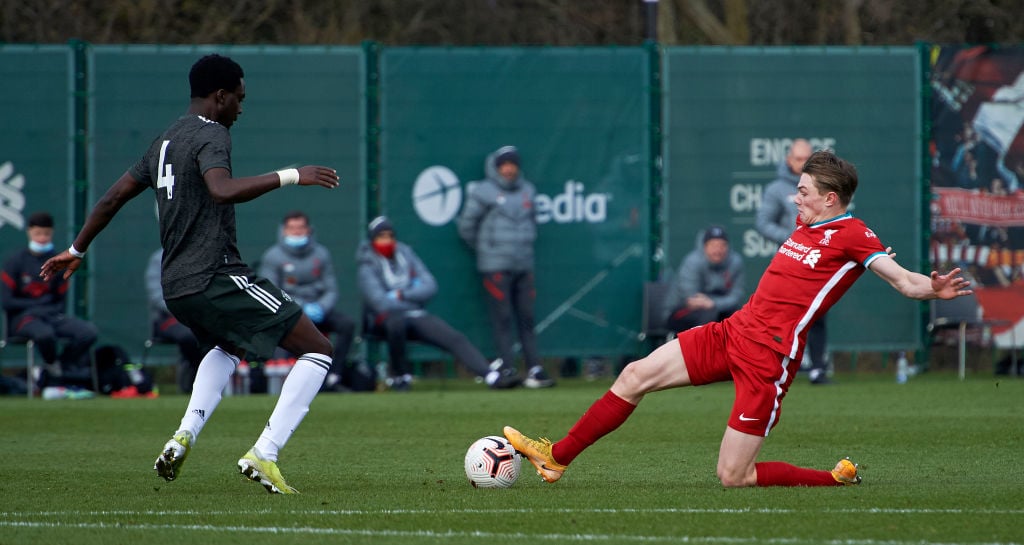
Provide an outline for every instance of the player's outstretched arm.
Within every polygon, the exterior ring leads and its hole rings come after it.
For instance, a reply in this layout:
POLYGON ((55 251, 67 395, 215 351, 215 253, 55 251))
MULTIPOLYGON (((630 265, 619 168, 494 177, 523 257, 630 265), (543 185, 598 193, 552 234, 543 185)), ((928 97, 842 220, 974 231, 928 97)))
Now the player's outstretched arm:
POLYGON ((332 189, 339 185, 339 177, 333 168, 313 165, 287 169, 255 176, 240 178, 231 178, 230 171, 224 168, 213 168, 204 173, 204 179, 212 197, 217 203, 226 204, 247 202, 275 189, 288 185, 319 186, 332 189))
POLYGON ((65 271, 63 276, 66 280, 77 270, 86 251, 93 240, 105 228, 118 212, 123 205, 146 190, 149 186, 137 182, 131 175, 126 172, 108 190, 100 199, 94 207, 82 228, 72 243, 72 247, 78 255, 73 255, 70 248, 51 258, 42 265, 40 275, 44 280, 48 280, 59 271, 65 271))
POLYGON ((905 269, 891 258, 896 254, 890 252, 890 255, 877 258, 870 265, 870 269, 906 297, 920 300, 937 299, 952 299, 956 297, 971 294, 969 281, 960 276, 961 269, 956 268, 945 274, 940 274, 935 270, 928 276, 905 269))

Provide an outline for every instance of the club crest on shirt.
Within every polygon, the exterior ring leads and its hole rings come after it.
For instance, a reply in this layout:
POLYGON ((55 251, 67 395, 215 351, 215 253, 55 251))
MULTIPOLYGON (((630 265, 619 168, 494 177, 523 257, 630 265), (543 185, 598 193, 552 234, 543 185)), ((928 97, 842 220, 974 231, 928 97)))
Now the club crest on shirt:
POLYGON ((823 239, 819 241, 819 245, 829 246, 831 241, 831 236, 839 230, 836 229, 825 229, 824 235, 823 239))

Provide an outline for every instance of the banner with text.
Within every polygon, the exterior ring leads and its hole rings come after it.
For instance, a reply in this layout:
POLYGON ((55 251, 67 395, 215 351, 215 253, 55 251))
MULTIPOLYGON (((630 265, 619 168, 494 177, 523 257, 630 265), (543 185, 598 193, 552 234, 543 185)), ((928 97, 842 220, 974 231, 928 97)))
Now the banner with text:
POLYGON ((979 305, 978 316, 999 323, 992 328, 997 345, 1008 347, 1024 337, 1024 235, 1024 53, 1024 47, 956 46, 934 46, 931 50, 931 100, 932 216, 931 258, 935 267, 942 270, 960 266, 973 282, 979 305))

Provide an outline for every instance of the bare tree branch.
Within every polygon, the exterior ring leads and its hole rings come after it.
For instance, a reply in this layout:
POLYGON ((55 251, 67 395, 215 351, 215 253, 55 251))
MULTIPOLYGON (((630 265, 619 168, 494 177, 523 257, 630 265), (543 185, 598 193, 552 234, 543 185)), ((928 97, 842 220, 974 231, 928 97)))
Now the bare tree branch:
POLYGON ((687 15, 706 36, 716 45, 735 45, 737 42, 726 27, 711 11, 704 0, 683 0, 682 6, 683 10, 687 15))
MULTIPOLYGON (((0 1, 0 39, 5 43, 63 43, 74 37, 92 43, 145 43, 168 44, 219 43, 248 44, 355 44, 373 39, 387 45, 505 45, 528 44, 577 45, 630 45, 644 42, 643 0, 235 0, 226 3, 208 0, 5 0, 0 1)), ((1020 17, 1021 0, 659 0, 658 33, 662 44, 799 45, 822 44, 871 45, 897 45, 925 41, 940 43, 1024 42, 1024 17, 1020 17)))

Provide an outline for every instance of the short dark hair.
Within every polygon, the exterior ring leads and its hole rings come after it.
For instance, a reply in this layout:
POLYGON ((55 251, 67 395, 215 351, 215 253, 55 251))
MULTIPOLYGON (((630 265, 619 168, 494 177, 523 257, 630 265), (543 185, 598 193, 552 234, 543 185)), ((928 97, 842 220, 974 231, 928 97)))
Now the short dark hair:
POLYGON ((833 151, 825 149, 814 152, 808 159, 803 168, 802 172, 811 176, 819 193, 835 192, 843 206, 849 206, 858 185, 858 175, 855 166, 851 163, 837 156, 833 151))
POLYGON ((35 227, 54 228, 54 220, 51 214, 43 211, 39 211, 31 214, 28 219, 27 227, 35 227))
POLYGON ((232 91, 236 90, 241 84, 244 73, 240 65, 228 57, 216 54, 211 54, 203 57, 194 63, 189 73, 189 78, 192 98, 204 98, 221 89, 232 91))
POLYGON ((307 225, 310 223, 308 215, 303 212, 298 210, 295 210, 288 213, 283 217, 282 221, 282 225, 286 224, 289 221, 295 219, 300 219, 304 220, 307 225))

